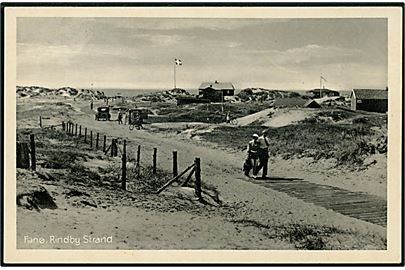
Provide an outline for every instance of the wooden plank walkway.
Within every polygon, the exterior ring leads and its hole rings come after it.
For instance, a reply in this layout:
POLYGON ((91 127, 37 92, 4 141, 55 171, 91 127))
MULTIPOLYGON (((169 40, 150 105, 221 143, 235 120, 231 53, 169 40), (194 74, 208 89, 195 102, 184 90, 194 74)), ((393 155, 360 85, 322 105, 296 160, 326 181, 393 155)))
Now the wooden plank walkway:
POLYGON ((312 203, 345 215, 381 226, 386 227, 387 223, 387 201, 377 196, 368 194, 361 192, 353 192, 343 189, 331 186, 312 183, 301 179, 291 178, 292 179, 278 178, 256 179, 249 178, 249 181, 274 190, 288 194, 288 195, 302 200, 308 203, 312 203))

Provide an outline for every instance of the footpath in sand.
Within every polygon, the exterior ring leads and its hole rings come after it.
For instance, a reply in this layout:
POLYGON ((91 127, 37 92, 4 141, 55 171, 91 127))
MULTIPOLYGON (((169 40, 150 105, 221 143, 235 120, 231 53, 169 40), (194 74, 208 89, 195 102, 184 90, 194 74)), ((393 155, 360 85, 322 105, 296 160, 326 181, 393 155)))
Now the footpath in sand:
MULTIPOLYGON (((172 136, 144 131, 129 131, 128 126, 121 126, 114 122, 94 122, 94 115, 87 113, 84 109, 84 113, 71 115, 72 121, 102 134, 128 139, 128 153, 134 153, 138 144, 142 145, 142 162, 149 163, 153 147, 158 147, 158 166, 170 172, 172 151, 177 149, 180 169, 185 168, 197 157, 201 157, 203 181, 216 186, 221 193, 222 200, 229 203, 240 203, 244 206, 237 210, 232 219, 214 215, 196 216, 182 212, 168 213, 155 213, 136 208, 126 207, 118 208, 113 211, 88 209, 64 216, 62 210, 47 210, 40 214, 19 210, 18 220, 21 225, 18 229, 25 233, 37 233, 45 231, 52 233, 69 233, 74 225, 82 234, 91 232, 112 232, 118 241, 113 246, 97 248, 114 248, 167 249, 176 248, 235 249, 239 248, 256 249, 275 249, 294 248, 288 241, 282 242, 262 237, 262 228, 291 224, 310 225, 336 228, 352 232, 356 234, 334 238, 336 248, 349 249, 363 248, 368 249, 382 248, 379 242, 367 241, 360 245, 356 239, 363 235, 386 238, 386 231, 384 227, 346 216, 277 191, 248 181, 241 174, 241 163, 244 153, 237 154, 178 139, 172 136), (54 218, 48 218, 47 228, 39 228, 31 224, 41 224, 41 220, 47 214, 54 218)), ((280 178, 296 177, 299 172, 289 171, 288 166, 275 168, 274 173, 280 178)), ((309 181, 318 178, 321 182, 322 173, 307 173, 299 177, 309 181)))
POLYGON ((239 126, 246 126, 251 124, 255 122, 259 122, 261 126, 272 127, 279 127, 289 125, 303 120, 316 112, 309 109, 304 110, 302 109, 281 109, 275 110, 274 108, 270 108, 237 119, 239 126))

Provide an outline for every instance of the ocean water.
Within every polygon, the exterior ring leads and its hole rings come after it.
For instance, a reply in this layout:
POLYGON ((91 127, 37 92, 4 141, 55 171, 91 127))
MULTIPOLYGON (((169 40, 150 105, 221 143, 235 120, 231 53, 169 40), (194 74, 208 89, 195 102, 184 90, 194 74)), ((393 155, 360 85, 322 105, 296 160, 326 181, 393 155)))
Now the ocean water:
MULTIPOLYGON (((101 88, 99 89, 94 89, 97 90, 102 91, 106 94, 105 95, 110 97, 119 95, 129 97, 137 96, 138 95, 164 91, 169 90, 171 89, 120 89, 118 88, 114 89, 110 88, 106 89, 101 88)), ((349 96, 351 92, 350 90, 336 90, 338 91, 344 96, 349 96)), ((186 89, 189 93, 193 95, 197 95, 198 93, 198 89, 186 89)), ((287 91, 291 91, 303 94, 309 90, 285 90, 287 91)), ((239 93, 241 89, 235 89, 235 94, 239 93)))
MULTIPOLYGON (((119 95, 129 97, 138 96, 136 95, 165 91, 170 89, 96 89, 94 90, 102 91, 104 92, 106 96, 115 96, 119 95)), ((193 95, 198 94, 198 89, 186 89, 189 93, 193 95)))

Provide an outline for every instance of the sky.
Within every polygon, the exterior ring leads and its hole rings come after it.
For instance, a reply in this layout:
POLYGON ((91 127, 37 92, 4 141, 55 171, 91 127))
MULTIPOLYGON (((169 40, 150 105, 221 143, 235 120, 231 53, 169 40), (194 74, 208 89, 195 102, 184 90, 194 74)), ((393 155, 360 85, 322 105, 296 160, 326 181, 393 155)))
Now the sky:
POLYGON ((176 69, 177 88, 195 89, 204 81, 232 82, 237 90, 249 87, 260 87, 274 89, 311 89, 320 87, 320 76, 325 77, 324 87, 339 90, 358 88, 385 88, 387 84, 387 55, 388 51, 387 20, 374 18, 348 19, 218 19, 143 18, 17 18, 17 85, 36 85, 54 88, 66 86, 85 88, 98 88, 169 89, 173 88, 174 74, 174 58, 181 59, 183 64, 176 69))

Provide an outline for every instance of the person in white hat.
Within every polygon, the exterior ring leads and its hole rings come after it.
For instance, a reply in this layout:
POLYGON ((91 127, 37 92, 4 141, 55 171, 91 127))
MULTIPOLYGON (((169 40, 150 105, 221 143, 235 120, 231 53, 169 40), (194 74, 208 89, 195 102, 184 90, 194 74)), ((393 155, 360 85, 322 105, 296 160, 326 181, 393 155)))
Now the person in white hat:
POLYGON ((256 171, 253 171, 254 175, 257 175, 260 170, 263 169, 262 173, 262 177, 265 178, 267 177, 268 170, 269 150, 269 142, 267 136, 268 130, 264 130, 262 133, 262 137, 261 135, 257 140, 259 145, 258 150, 258 155, 259 163, 256 167, 256 171))
POLYGON ((259 155, 258 157, 259 144, 259 140, 258 142, 259 137, 257 133, 252 135, 252 140, 249 142, 247 150, 248 156, 244 164, 244 174, 249 177, 250 170, 252 170, 253 168, 254 175, 252 176, 256 177, 255 173, 258 161, 259 155))

